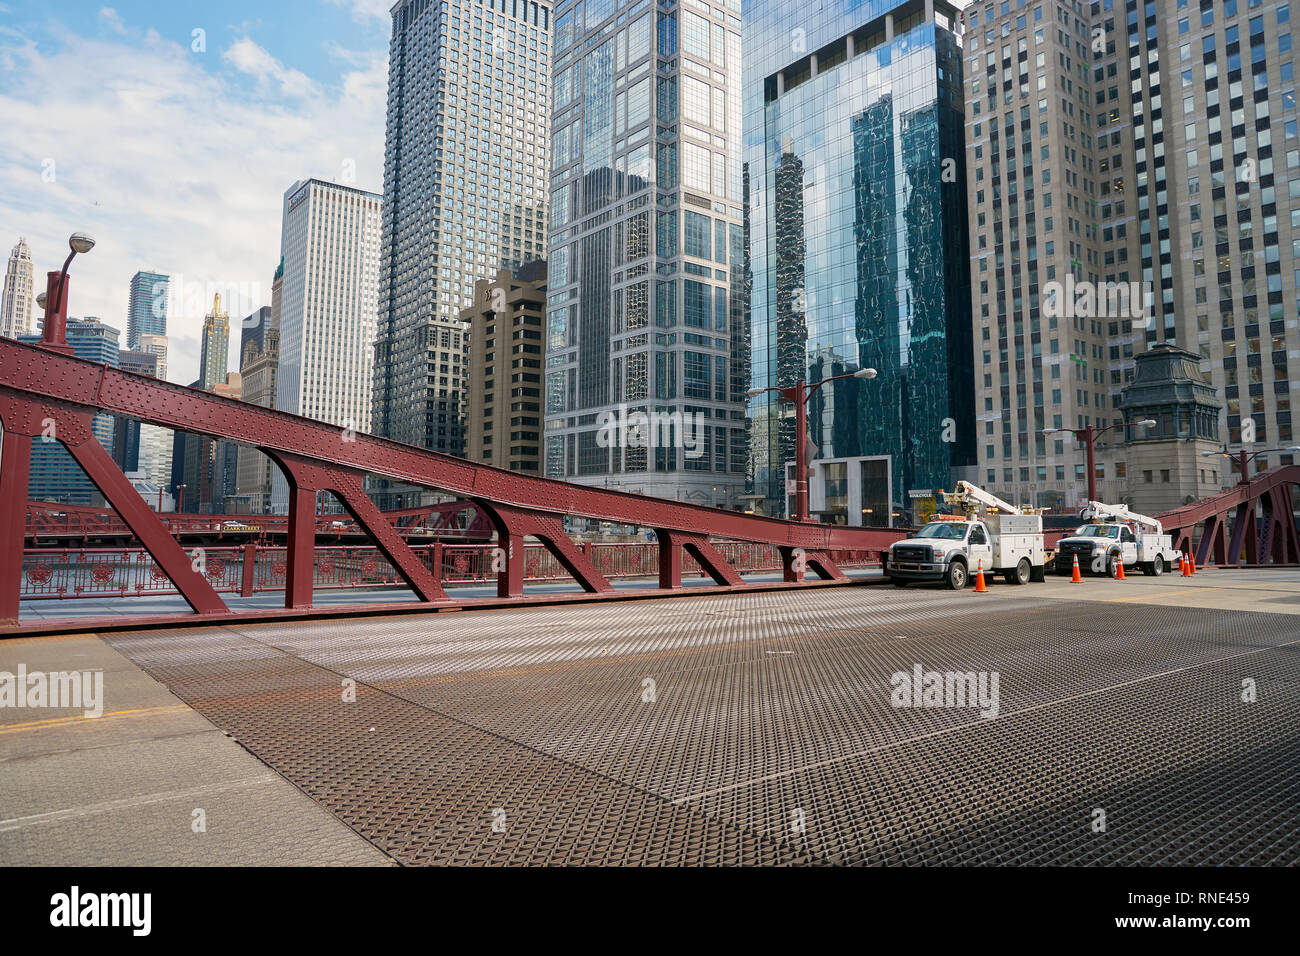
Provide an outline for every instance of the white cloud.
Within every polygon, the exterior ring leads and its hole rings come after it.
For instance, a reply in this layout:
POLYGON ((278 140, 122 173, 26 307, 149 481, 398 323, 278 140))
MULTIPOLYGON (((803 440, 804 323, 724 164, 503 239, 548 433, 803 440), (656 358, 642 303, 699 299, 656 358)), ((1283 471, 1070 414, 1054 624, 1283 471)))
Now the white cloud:
MULTIPOLYGON (((5 116, 6 134, 0 141, 0 246, 7 251, 21 234, 29 238, 39 274, 58 268, 66 254, 66 235, 79 228, 96 236, 98 247, 73 263, 70 313, 95 316, 125 331, 128 284, 136 270, 151 269, 183 276, 192 293, 184 314, 170 316, 169 379, 186 384, 197 377, 198 338, 203 318, 198 290, 221 284, 259 291, 247 310, 270 302, 270 282, 279 258, 282 195, 294 181, 309 177, 339 179, 348 160, 354 161, 358 187, 381 191, 387 56, 375 53, 328 88, 283 65, 254 42, 238 40, 218 60, 223 69, 207 72, 216 51, 200 55, 151 31, 141 34, 128 28, 128 36, 94 39, 63 34, 50 46, 0 28, 0 115, 5 116)), ((238 315, 232 310, 231 366, 238 368, 238 315)))
POLYGON ((390 12, 396 0, 327 0, 331 5, 345 8, 350 10, 354 19, 360 22, 377 19, 386 22, 391 22, 390 12))
POLYGON ((279 85, 281 91, 285 96, 298 97, 309 96, 316 92, 315 87, 311 80, 300 71, 287 68, 262 47, 247 37, 243 37, 235 42, 222 53, 222 60, 241 72, 264 83, 274 82, 279 85))
POLYGON ((101 18, 111 29, 120 34, 124 34, 127 32, 124 24, 120 17, 114 9, 109 7, 105 7, 100 9, 99 13, 101 18))

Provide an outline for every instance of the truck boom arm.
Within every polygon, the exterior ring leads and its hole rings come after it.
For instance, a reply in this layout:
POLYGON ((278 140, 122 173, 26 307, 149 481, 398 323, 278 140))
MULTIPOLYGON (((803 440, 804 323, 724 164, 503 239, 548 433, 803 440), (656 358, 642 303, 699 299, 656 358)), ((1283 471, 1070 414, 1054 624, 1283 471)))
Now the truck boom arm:
POLYGON ((1163 534, 1161 522, 1155 518, 1131 512, 1126 505, 1110 505, 1096 501, 1089 501, 1082 510, 1081 517, 1085 520, 1116 521, 1127 521, 1152 530, 1156 534, 1163 534))
POLYGON ((1027 513, 1024 509, 1014 506, 999 498, 965 481, 959 481, 953 493, 942 492, 942 496, 946 504, 962 506, 969 516, 973 516, 981 510, 991 508, 1013 515, 1019 515, 1027 513))

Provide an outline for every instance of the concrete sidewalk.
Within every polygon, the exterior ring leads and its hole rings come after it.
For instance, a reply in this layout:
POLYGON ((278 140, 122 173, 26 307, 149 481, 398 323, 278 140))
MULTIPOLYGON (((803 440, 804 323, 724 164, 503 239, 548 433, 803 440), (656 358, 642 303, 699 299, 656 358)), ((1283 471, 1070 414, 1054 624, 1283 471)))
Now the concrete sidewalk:
POLYGON ((28 672, 97 671, 103 674, 102 717, 86 717, 82 708, 0 706, 0 866, 81 865, 386 865, 392 861, 95 635, 0 641, 0 672, 16 674, 21 663, 28 672), (196 810, 202 810, 207 832, 196 832, 196 810))

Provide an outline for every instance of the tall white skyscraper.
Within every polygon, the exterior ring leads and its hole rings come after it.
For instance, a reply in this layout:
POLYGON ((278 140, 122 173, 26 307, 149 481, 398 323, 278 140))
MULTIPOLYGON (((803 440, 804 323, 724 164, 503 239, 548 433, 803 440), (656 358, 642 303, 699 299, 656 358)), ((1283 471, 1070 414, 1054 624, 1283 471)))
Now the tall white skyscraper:
MULTIPOLYGON (((283 283, 281 289, 279 360, 275 408, 364 432, 370 424, 382 196, 351 187, 312 179, 297 183, 286 192, 282 228, 283 283)), ((278 472, 271 497, 277 511, 288 507, 287 486, 278 472)))
POLYGON ((34 269, 30 251, 25 238, 20 238, 8 260, 0 303, 0 335, 11 338, 36 332, 32 321, 34 299, 34 269))
POLYGON ((463 337, 458 313, 473 302, 473 283, 545 255, 544 218, 548 172, 551 3, 528 0, 403 0, 392 7, 379 313, 375 366, 373 433, 452 454, 464 453, 463 337))

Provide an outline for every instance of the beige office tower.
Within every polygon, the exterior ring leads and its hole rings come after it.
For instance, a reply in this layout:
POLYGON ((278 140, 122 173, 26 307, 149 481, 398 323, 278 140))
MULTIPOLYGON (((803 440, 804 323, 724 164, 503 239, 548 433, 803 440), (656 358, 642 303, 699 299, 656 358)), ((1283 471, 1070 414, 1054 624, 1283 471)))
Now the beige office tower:
POLYGON ((7 265, 0 297, 0 336, 15 338, 20 335, 34 333, 33 317, 34 299, 34 266, 26 239, 21 237, 12 250, 7 265))
POLYGON ((542 407, 542 367, 546 320, 546 265, 543 260, 525 264, 513 275, 507 268, 499 271, 496 278, 475 282, 474 305, 462 310, 460 317, 469 327, 470 351, 467 377, 468 411, 466 417, 467 455, 470 459, 513 471, 540 474, 542 407))
MULTIPOLYGON (((1290 405, 1300 361, 1292 229, 1300 233, 1300 153, 1293 93, 1289 6, 1255 2, 1059 3, 974 3, 965 9, 966 127, 980 480, 1004 497, 1070 509, 1086 495, 1085 449, 1067 435, 1042 433, 1044 428, 1102 428, 1125 420, 1119 406, 1124 388, 1133 383, 1134 353, 1162 343, 1193 351, 1226 405, 1217 421, 1168 409, 1151 428, 1120 424, 1097 439, 1098 497, 1118 501, 1141 494, 1145 474, 1157 482, 1165 471, 1141 467, 1144 449, 1167 441, 1238 442, 1253 435, 1255 449, 1293 444, 1290 405)), ((1225 462, 1208 462, 1201 494, 1236 481, 1225 462)), ((1259 469, 1292 459, 1285 451, 1259 457, 1259 469)))
MULTIPOLYGON (((275 406, 279 353, 279 328, 274 322, 276 314, 273 296, 272 324, 267 328, 262 345, 253 339, 248 342, 241 357, 242 401, 268 408, 275 406)), ((269 512, 274 466, 270 459, 258 450, 248 446, 240 446, 238 452, 236 495, 245 513, 264 514, 269 512)))

